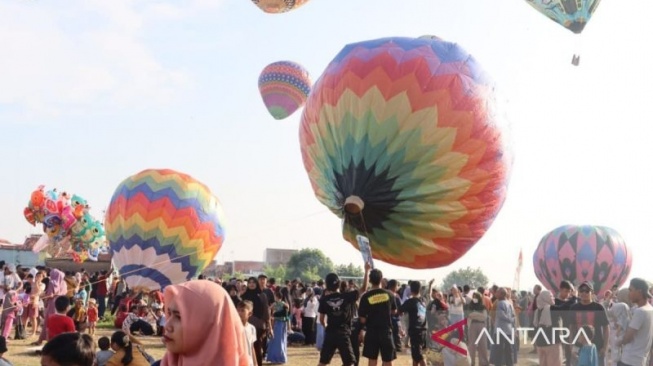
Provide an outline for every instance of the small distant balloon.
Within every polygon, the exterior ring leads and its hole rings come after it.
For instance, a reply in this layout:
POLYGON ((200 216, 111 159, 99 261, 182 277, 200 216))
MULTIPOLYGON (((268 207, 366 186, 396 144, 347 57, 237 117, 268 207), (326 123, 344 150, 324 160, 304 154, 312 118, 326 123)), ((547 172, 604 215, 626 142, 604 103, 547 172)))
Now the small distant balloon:
POLYGON ((556 1, 550 0, 526 0, 526 2, 538 11, 557 23, 561 25, 574 33, 579 34, 582 32, 596 10, 601 0, 585 0, 581 1, 567 0, 556 1))
POLYGON ((279 120, 287 118, 304 105, 311 90, 311 82, 308 71, 303 67, 297 63, 290 61, 279 61, 266 66, 261 73, 258 82, 259 90, 264 103, 270 113, 275 119, 279 120))
POLYGON ((298 8, 306 3, 310 0, 252 0, 253 3, 263 11, 266 13, 275 14, 288 12, 298 8))

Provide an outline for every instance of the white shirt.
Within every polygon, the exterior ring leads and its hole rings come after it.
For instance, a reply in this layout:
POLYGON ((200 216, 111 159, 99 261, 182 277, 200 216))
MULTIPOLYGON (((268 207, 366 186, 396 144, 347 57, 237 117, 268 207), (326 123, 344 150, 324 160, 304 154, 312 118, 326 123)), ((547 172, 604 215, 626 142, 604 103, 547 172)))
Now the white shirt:
POLYGON ((247 346, 247 352, 248 356, 249 366, 254 366, 254 356, 252 352, 253 344, 257 340, 255 327, 251 324, 247 323, 244 327, 244 331, 245 343, 247 346))
POLYGON ((318 309, 319 305, 319 302, 315 295, 310 299, 312 300, 307 301, 305 306, 304 309, 304 317, 312 318, 316 318, 317 316, 318 309))
POLYGON ((622 351, 621 362, 631 366, 646 366, 646 359, 650 351, 653 340, 653 306, 647 304, 632 310, 632 317, 628 327, 637 330, 632 341, 624 345, 622 351))
POLYGON ((122 325, 122 329, 126 334, 130 335, 131 333, 130 329, 131 325, 139 320, 142 320, 135 314, 130 312, 126 318, 124 320, 122 325))

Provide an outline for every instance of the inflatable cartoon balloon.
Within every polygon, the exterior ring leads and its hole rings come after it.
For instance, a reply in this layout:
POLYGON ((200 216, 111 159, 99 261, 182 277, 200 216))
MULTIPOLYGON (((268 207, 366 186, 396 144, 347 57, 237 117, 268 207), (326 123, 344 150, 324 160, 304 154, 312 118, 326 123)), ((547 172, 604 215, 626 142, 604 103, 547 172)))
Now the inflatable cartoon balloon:
POLYGON ((541 240, 533 256, 533 264, 537 278, 545 287, 555 293, 559 292, 559 285, 562 280, 568 280, 576 286, 585 281, 592 282, 595 293, 602 296, 605 290, 609 290, 614 286, 622 286, 628 277, 632 266, 632 253, 618 232, 611 228, 599 226, 582 226, 568 225, 557 228, 545 235, 541 240))
POLYGON ((48 252, 58 257, 75 254, 75 258, 85 258, 93 240, 104 240, 104 230, 101 223, 88 212, 88 203, 78 195, 73 195, 72 200, 66 192, 58 193, 57 189, 45 190, 45 186, 39 186, 32 194, 29 202, 23 213, 27 221, 31 224, 41 223, 45 234, 33 250, 37 252, 49 247, 53 247, 48 252))
POLYGON ((311 82, 308 71, 298 64, 290 61, 279 61, 266 66, 260 74, 258 82, 259 90, 262 97, 263 101, 271 115, 278 120, 286 118, 304 105, 310 92, 311 82))
POLYGON ((288 12, 292 10, 296 9, 308 2, 310 0, 252 0, 252 2, 264 12, 273 14, 280 13, 288 12))
POLYGON ((368 236, 374 258, 399 266, 420 269, 441 267, 452 263, 465 254, 484 234, 490 226, 505 200, 511 163, 501 122, 505 120, 497 112, 494 88, 476 60, 457 44, 430 38, 385 38, 347 45, 331 62, 313 88, 301 119, 300 140, 303 162, 317 199, 343 220, 343 237, 358 249, 357 235, 368 236))
POLYGON ((557 23, 561 25, 574 33, 579 34, 582 32, 600 3, 600 0, 526 0, 526 2, 538 11, 557 23))
POLYGON ((124 180, 116 189, 107 211, 105 227, 114 262, 120 273, 125 278, 130 288, 151 290, 162 289, 171 284, 175 284, 189 280, 200 273, 214 259, 224 240, 224 228, 222 209, 218 200, 207 187, 190 176, 171 170, 161 170, 150 169, 141 172, 124 180))

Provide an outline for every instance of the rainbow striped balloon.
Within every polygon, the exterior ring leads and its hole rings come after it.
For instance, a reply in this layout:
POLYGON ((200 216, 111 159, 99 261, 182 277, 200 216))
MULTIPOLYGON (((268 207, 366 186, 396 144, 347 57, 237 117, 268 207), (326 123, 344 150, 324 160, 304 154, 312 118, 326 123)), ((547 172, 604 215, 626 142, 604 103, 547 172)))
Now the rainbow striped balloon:
POLYGON ((106 214, 105 228, 113 255, 113 261, 131 289, 162 289, 169 285, 184 282, 201 273, 217 254, 224 240, 224 222, 222 209, 218 200, 206 186, 188 175, 171 170, 161 170, 150 169, 141 172, 124 180, 117 188, 112 198, 106 214))
POLYGON ((298 64, 290 61, 279 61, 266 66, 260 74, 258 82, 259 90, 262 97, 263 101, 271 115, 278 120, 284 119, 291 115, 305 104, 306 100, 311 89, 311 82, 308 71, 298 64))
POLYGON ((539 281, 548 289, 555 293, 559 293, 559 285, 562 280, 567 280, 576 286, 585 281, 592 283, 595 293, 600 296, 615 286, 619 287, 624 284, 630 273, 632 265, 632 251, 628 248, 620 234, 615 229, 599 226, 585 226, 567 225, 559 227, 548 233, 542 238, 533 256, 533 262, 535 273, 539 281))
POLYGON ((318 200, 343 219, 343 237, 358 249, 357 235, 368 236, 374 258, 396 265, 419 269, 446 266, 463 255, 484 235, 505 201, 512 159, 508 151, 501 125, 502 117, 497 113, 494 89, 475 59, 457 45, 434 37, 418 38, 386 38, 347 45, 327 67, 310 94, 301 120, 300 141, 304 165, 318 200))

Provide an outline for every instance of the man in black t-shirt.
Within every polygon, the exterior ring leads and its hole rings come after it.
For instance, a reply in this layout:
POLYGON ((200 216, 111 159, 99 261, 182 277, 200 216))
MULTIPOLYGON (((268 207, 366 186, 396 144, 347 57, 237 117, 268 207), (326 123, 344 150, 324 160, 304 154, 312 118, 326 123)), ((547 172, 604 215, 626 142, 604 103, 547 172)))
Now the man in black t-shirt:
POLYGON ((369 264, 366 264, 363 285, 360 290, 347 292, 342 293, 338 291, 340 286, 340 280, 337 274, 333 273, 328 274, 325 279, 326 290, 324 295, 320 298, 318 312, 320 313, 319 318, 320 323, 325 327, 325 333, 318 366, 324 366, 330 363, 337 348, 339 352, 344 366, 353 366, 355 363, 355 357, 353 351, 350 337, 353 317, 354 305, 362 293, 366 291, 368 284, 368 278, 370 270, 369 264))
MULTIPOLYGON (((566 280, 560 282, 558 296, 554 299, 555 303, 555 310, 551 312, 553 317, 562 319, 562 325, 564 329, 571 329, 570 322, 572 321, 569 310, 571 306, 578 302, 578 298, 575 297, 574 292, 574 287, 572 283, 566 280)), ((572 345, 563 343, 562 346, 565 366, 571 366, 572 362, 572 345)), ((573 339, 567 340, 567 343, 571 343, 573 339)))
POLYGON ((401 306, 400 312, 408 314, 408 332, 411 348, 411 355, 414 365, 426 366, 424 358, 422 354, 422 349, 425 345, 425 340, 424 336, 426 329, 426 307, 420 297, 420 289, 421 285, 419 281, 414 281, 410 283, 410 288, 412 297, 404 302, 401 306))
POLYGON ((609 323, 606 310, 603 305, 592 300, 593 286, 588 282, 583 282, 578 288, 579 297, 580 301, 570 306, 569 310, 570 320, 572 331, 570 336, 567 341, 572 342, 578 337, 583 337, 583 334, 578 335, 577 333, 582 326, 586 325, 590 325, 594 327, 594 337, 590 340, 597 348, 599 355, 599 366, 603 366, 609 338, 609 323))
POLYGON ((366 328, 363 351, 362 355, 370 360, 370 365, 375 364, 380 352, 383 366, 391 366, 394 359, 396 359, 396 353, 393 340, 392 325, 392 315, 398 311, 394 299, 394 294, 380 287, 383 276, 381 270, 375 269, 370 272, 369 279, 373 288, 362 296, 359 307, 359 320, 366 328))

